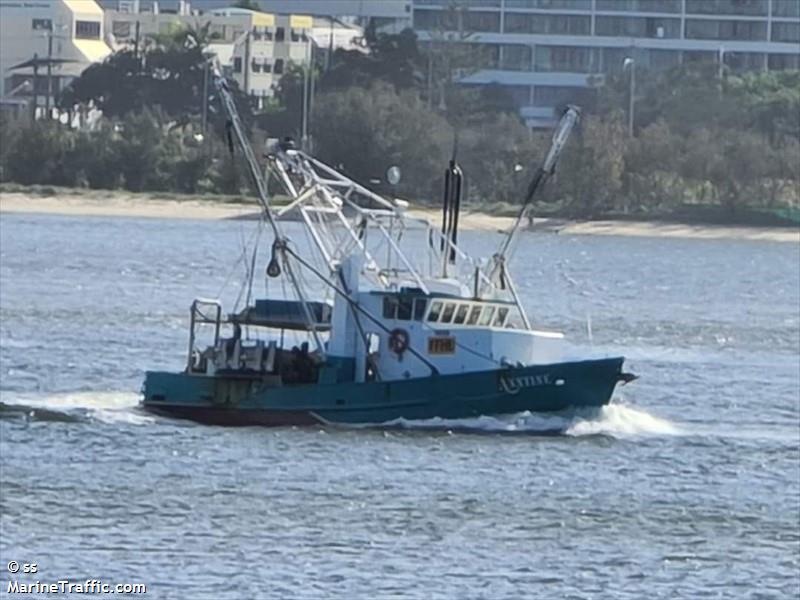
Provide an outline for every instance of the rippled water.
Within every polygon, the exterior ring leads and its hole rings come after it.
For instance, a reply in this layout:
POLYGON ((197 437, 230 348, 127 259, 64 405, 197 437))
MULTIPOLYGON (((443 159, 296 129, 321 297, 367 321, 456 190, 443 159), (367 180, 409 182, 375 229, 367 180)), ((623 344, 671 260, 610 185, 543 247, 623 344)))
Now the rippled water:
MULTIPOLYGON (((216 296, 254 225, 239 222, 51 217, 3 214, 0 227, 0 569, 10 560, 38 563, 37 575, 2 580, 54 582, 61 579, 148 584, 148 598, 790 598, 800 594, 800 251, 797 245, 754 242, 524 235, 515 262, 518 284, 536 323, 565 330, 576 344, 597 353, 623 353, 641 379, 621 389, 614 403, 600 412, 394 424, 391 430, 322 428, 224 429, 153 417, 136 409, 144 369, 182 367, 189 302, 195 295, 216 296)), ((465 232, 465 245, 486 255, 497 242, 491 234, 465 232)))

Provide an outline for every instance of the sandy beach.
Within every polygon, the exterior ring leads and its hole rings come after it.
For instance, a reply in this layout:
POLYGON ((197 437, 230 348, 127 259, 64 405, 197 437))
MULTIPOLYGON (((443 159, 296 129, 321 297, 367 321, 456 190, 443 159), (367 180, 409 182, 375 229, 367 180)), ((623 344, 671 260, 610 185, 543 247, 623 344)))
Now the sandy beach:
MULTIPOLYGON (((51 197, 17 192, 1 192, 0 197, 0 213, 23 213, 86 216, 194 219, 229 219, 256 218, 259 212, 255 204, 229 202, 201 199, 175 200, 121 192, 82 194, 60 193, 51 197)), ((603 220, 599 221, 566 221, 558 219, 535 219, 533 230, 567 235, 603 235, 707 239, 738 239, 800 243, 800 228, 783 228, 701 225, 603 220)), ((463 229, 499 231, 508 229, 513 222, 513 218, 466 211, 459 220, 463 229)), ((440 223, 440 211, 431 209, 411 209, 409 214, 440 223)))

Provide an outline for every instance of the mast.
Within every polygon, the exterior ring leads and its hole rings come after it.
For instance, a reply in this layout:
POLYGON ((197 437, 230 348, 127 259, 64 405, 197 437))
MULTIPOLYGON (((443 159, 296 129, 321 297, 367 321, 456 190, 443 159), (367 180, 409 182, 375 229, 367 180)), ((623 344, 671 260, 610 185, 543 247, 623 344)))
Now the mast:
POLYGON ((219 68, 215 65, 214 72, 214 82, 222 102, 223 107, 228 117, 228 124, 235 134, 239 145, 247 162, 249 171, 254 182, 258 195, 258 199, 266 219, 272 228, 276 240, 284 241, 284 237, 277 224, 269 201, 267 186, 254 153, 246 136, 234 101, 226 80, 220 73, 219 68))
POLYGON ((289 261, 288 241, 284 236, 275 219, 269 200, 266 183, 254 153, 242 126, 235 103, 225 80, 220 73, 219 69, 215 66, 214 73, 215 85, 219 93, 223 107, 228 117, 228 125, 235 134, 239 145, 246 159, 249 171, 256 187, 258 194, 258 199, 263 211, 263 215, 270 225, 274 233, 273 254, 266 273, 272 277, 278 277, 281 273, 281 264, 301 304, 308 328, 312 335, 318 350, 324 358, 325 348, 316 326, 316 322, 309 307, 303 291, 289 261))

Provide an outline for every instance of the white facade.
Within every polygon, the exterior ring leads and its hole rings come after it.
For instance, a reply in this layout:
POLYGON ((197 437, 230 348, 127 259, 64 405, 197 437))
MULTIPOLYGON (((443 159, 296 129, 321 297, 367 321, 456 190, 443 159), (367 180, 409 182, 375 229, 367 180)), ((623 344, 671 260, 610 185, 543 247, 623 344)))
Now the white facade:
POLYGON ((300 13, 323 17, 327 16, 340 17, 382 18, 389 19, 411 19, 412 0, 258 0, 262 10, 277 13, 300 13))
POLYGON ((349 47, 353 38, 363 34, 360 29, 326 19, 297 14, 278 15, 230 7, 211 10, 201 13, 193 7, 203 4, 182 2, 178 11, 169 13, 158 10, 157 5, 122 1, 119 6, 121 10, 106 10, 105 17, 109 43, 116 49, 135 44, 138 36, 139 43, 144 44, 149 36, 166 33, 179 27, 201 28, 207 26, 213 39, 209 46, 229 76, 233 77, 248 94, 262 99, 273 96, 275 86, 287 69, 290 63, 305 64, 311 60, 313 44, 326 49, 331 45, 335 48, 349 47))
POLYGON ((633 58, 637 69, 664 68, 690 61, 721 63, 733 70, 774 69, 800 69, 800 0, 414 0, 414 27, 423 41, 456 38, 483 47, 484 67, 463 77, 462 82, 468 84, 498 83, 510 89, 529 125, 550 125, 554 108, 568 102, 580 103, 590 85, 599 77, 622 69, 625 58, 633 58))
POLYGON ((53 106, 53 98, 75 77, 91 64, 103 60, 111 53, 111 49, 104 41, 103 11, 94 0, 3 0, 0 4, 0 99, 12 101, 21 95, 14 91, 25 87, 24 82, 29 81, 25 95, 32 96, 34 89, 38 105, 45 106, 48 102, 48 78, 51 90, 49 105, 53 106), (46 65, 40 64, 35 73, 32 66, 19 69, 11 69, 16 65, 32 60, 35 56, 41 61, 48 59, 70 61, 52 65, 49 79, 46 65), (15 98, 8 97, 12 92, 15 98))
POLYGON ((299 15, 280 16, 237 8, 224 8, 201 13, 192 10, 187 2, 183 10, 175 13, 153 12, 130 12, 107 9, 105 16, 110 43, 116 48, 135 44, 138 35, 139 43, 144 44, 149 36, 162 34, 181 27, 201 28, 207 25, 213 40, 209 47, 217 56, 221 64, 248 94, 260 98, 272 96, 273 88, 291 62, 302 63, 307 61, 310 54, 310 33, 313 23, 311 17, 299 15))

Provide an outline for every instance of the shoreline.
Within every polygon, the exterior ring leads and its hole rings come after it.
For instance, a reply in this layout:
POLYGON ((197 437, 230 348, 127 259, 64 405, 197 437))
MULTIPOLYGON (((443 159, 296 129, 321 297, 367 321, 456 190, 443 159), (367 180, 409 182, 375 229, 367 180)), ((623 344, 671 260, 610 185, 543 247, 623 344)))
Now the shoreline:
MULTIPOLYGON (((256 204, 191 196, 184 200, 121 192, 82 194, 65 192, 52 195, 15 192, 0 192, 0 214, 35 214, 80 216, 157 218, 180 219, 256 219, 259 212, 256 204)), ((703 224, 697 225, 656 221, 624 221, 618 220, 572 221, 550 218, 536 218, 530 231, 567 235, 588 235, 699 239, 732 239, 800 243, 800 228, 790 227, 737 226, 703 224)), ((463 230, 484 231, 505 231, 514 223, 514 217, 496 216, 467 210, 461 215, 460 224, 463 230)), ((408 211, 410 216, 425 218, 436 224, 441 222, 440 210, 430 208, 413 208, 408 211)))

